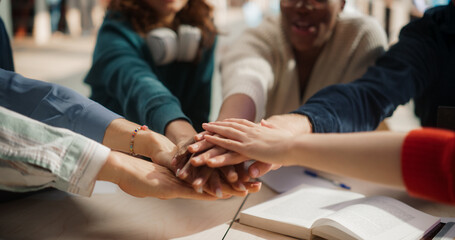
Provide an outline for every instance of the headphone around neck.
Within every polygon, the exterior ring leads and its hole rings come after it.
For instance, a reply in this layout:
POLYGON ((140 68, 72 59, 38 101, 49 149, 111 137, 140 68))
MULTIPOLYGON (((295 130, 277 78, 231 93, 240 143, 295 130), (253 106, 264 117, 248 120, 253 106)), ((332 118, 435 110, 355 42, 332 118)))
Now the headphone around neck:
POLYGON ((159 28, 151 30, 146 37, 146 42, 156 65, 164 65, 175 61, 190 62, 195 59, 199 48, 201 37, 201 30, 196 27, 188 25, 179 25, 177 33, 169 28, 159 28))

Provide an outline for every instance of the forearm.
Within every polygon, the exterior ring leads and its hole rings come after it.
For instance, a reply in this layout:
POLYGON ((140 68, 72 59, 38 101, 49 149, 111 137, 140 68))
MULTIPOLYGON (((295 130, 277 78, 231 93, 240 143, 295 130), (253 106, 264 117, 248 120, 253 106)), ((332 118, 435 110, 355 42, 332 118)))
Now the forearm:
POLYGON ((122 164, 122 161, 120 153, 112 151, 111 151, 108 156, 103 166, 100 170, 96 178, 96 180, 107 181, 117 184, 121 181, 121 177, 125 171, 125 167, 124 169, 125 164, 122 164))
POLYGON ((93 101, 68 88, 54 84, 25 78, 18 74, 0 69, 0 89, 2 93, 0 96, 0 105, 23 115, 53 126, 58 127, 66 128, 90 138, 101 143, 105 131, 109 123, 113 120, 121 117, 93 101))
POLYGON ((218 116, 217 120, 223 120, 229 118, 235 118, 246 119, 251 121, 255 121, 256 112, 256 108, 254 102, 251 97, 245 94, 235 94, 230 96, 224 100, 220 110, 219 116, 218 116))
POLYGON ((166 126, 165 131, 165 136, 175 144, 177 144, 188 141, 188 140, 193 138, 197 133, 189 122, 185 120, 178 119, 171 122, 166 126))
MULTIPOLYGON (((112 121, 106 130, 103 140, 103 145, 107 146, 114 150, 123 152, 128 153, 131 151, 130 147, 131 145, 132 135, 135 130, 141 126, 137 124, 124 119, 117 119, 112 121)), ((134 153, 145 156, 150 156, 151 152, 144 148, 146 144, 153 147, 157 145, 157 143, 154 139, 152 131, 148 131, 138 130, 134 138, 134 142, 133 149, 134 153)))
MULTIPOLYGON (((172 153, 175 149, 175 145, 170 142, 165 136, 154 132, 148 129, 144 130, 139 129, 136 134, 133 141, 132 149, 134 153, 142 156, 146 156, 159 163, 162 165, 166 165, 169 163, 164 163, 160 153, 172 153)), ((129 153, 131 152, 131 141, 133 132, 141 126, 139 125, 124 119, 115 119, 108 127, 102 143, 114 150, 129 153)))
POLYGON ((400 187, 404 187, 403 182, 401 168, 401 149, 406 133, 388 133, 366 133, 344 134, 319 134, 303 135, 297 138, 294 142, 293 150, 289 152, 289 161, 285 165, 300 165, 331 173, 365 180, 400 187))
POLYGON ((443 46, 432 39, 432 29, 427 37, 424 29, 413 23, 411 23, 401 31, 399 42, 391 47, 384 55, 377 59, 375 66, 370 67, 362 77, 350 83, 333 85, 323 89, 310 98, 296 113, 307 115, 313 123, 313 132, 346 132, 374 130, 382 120, 391 115, 398 105, 404 104, 414 97, 421 96, 430 86, 432 79, 440 79, 441 67, 445 65, 439 55, 448 51, 443 46), (415 37, 418 32, 422 36, 418 38, 415 37), (429 62, 428 59, 435 59, 429 62))
MULTIPOLYGON (((383 83, 364 82, 355 82, 347 84, 330 86, 321 90, 312 97, 303 105, 293 113, 304 115, 308 117, 312 124, 312 132, 317 133, 344 132, 369 131, 374 130, 385 117, 391 115, 396 105, 390 103, 387 97, 386 91, 389 87, 380 85, 383 83), (379 94, 376 86, 383 86, 383 91, 379 94)), ((397 89, 389 91, 399 91, 397 89)))

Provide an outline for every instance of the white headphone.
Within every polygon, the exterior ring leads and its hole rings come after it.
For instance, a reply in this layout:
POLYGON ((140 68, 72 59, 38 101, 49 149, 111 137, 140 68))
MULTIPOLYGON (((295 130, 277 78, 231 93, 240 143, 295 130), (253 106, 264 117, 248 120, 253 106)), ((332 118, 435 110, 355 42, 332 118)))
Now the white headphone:
POLYGON ((197 54, 201 37, 201 32, 199 28, 188 25, 180 25, 178 29, 178 34, 170 28, 160 28, 154 29, 147 34, 146 41, 154 61, 156 65, 162 65, 167 64, 173 61, 179 61, 190 62, 194 60, 197 54))

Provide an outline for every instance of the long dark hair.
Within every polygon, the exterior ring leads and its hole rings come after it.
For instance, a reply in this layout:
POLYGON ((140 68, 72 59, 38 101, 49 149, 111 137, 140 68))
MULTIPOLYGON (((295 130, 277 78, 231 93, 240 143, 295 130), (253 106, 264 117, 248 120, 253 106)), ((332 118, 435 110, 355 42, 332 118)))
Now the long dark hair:
MULTIPOLYGON (((201 43, 202 47, 207 48, 212 47, 217 31, 213 21, 213 7, 208 4, 205 0, 188 0, 187 4, 181 11, 177 13, 174 22, 174 26, 170 26, 175 28, 181 24, 187 24, 200 28, 202 35, 202 39, 201 43)), ((158 21, 156 11, 144 0, 111 0, 107 10, 122 12, 121 13, 132 26, 134 30, 140 34, 145 34, 155 28, 163 26, 158 21)))

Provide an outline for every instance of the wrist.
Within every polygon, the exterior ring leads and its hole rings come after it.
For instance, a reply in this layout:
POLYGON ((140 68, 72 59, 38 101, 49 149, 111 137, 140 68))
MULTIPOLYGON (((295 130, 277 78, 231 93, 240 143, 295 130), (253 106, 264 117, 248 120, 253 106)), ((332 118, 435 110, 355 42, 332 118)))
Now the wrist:
POLYGON ((306 150, 307 152, 306 146, 306 142, 309 134, 305 134, 305 135, 287 139, 285 145, 286 143, 289 147, 286 152, 284 152, 283 162, 283 166, 293 166, 302 165, 302 158, 304 162, 305 156, 304 157, 306 150))
POLYGON ((298 136, 304 134, 312 133, 312 126, 311 122, 307 116, 305 115, 290 113, 291 114, 274 115, 267 119, 268 124, 270 125, 269 127, 282 129, 287 131, 294 135, 294 136, 298 136))
POLYGON ((139 155, 143 156, 150 157, 154 156, 158 151, 158 146, 159 142, 156 137, 156 133, 150 130, 143 130, 145 131, 140 131, 136 134, 133 147, 134 147, 134 152, 139 155))
POLYGON ((187 142, 189 139, 194 137, 197 133, 194 129, 192 125, 188 122, 185 120, 179 119, 171 122, 166 126, 165 131, 165 136, 175 144, 178 144, 183 142, 187 142))
POLYGON ((306 115, 296 114, 291 114, 289 115, 291 119, 290 122, 294 123, 293 126, 293 127, 295 130, 295 134, 306 134, 311 133, 313 132, 312 128, 312 124, 310 120, 306 115))
POLYGON ((225 99, 222 104, 220 108, 219 115, 216 121, 221 121, 230 118, 235 118, 246 119, 250 121, 254 121, 256 116, 256 106, 252 98, 245 94, 241 93, 237 93, 230 96, 225 99))
POLYGON ((122 169, 122 162, 119 155, 120 153, 112 151, 111 151, 108 156, 105 163, 101 169, 97 176, 97 180, 106 181, 108 181, 117 184, 120 182, 121 175, 122 169))
POLYGON ((305 115, 303 115, 304 118, 302 119, 304 126, 305 126, 307 127, 303 130, 304 132, 305 133, 313 133, 313 125, 309 117, 305 115))

